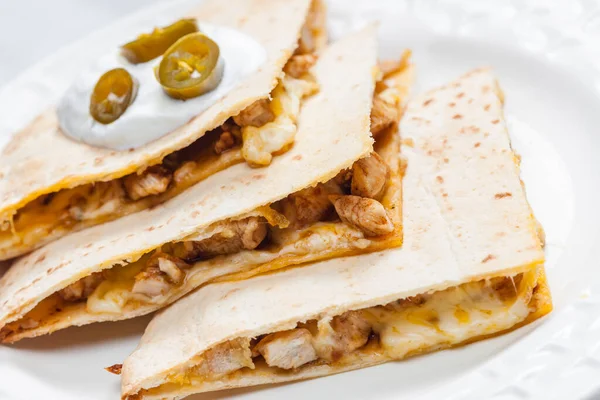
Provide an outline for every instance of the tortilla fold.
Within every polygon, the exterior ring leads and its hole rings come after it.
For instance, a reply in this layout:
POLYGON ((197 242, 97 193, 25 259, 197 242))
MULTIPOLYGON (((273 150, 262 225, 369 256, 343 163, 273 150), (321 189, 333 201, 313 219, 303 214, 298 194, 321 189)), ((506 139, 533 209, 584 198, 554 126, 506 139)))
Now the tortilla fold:
POLYGON ((389 166, 390 178, 380 204, 388 216, 393 231, 379 236, 368 236, 359 229, 337 220, 325 220, 291 232, 282 243, 237 252, 194 261, 185 267, 185 278, 165 294, 157 295, 157 301, 132 293, 139 275, 155 254, 169 251, 165 248, 185 242, 198 242, 220 235, 230 235, 228 225, 250 218, 259 218, 275 230, 291 222, 269 205, 293 193, 330 180, 373 151, 373 139, 370 132, 370 113, 373 97, 377 51, 375 27, 371 27, 338 41, 323 52, 313 72, 320 85, 320 92, 307 100, 301 111, 296 142, 290 150, 276 158, 270 166, 258 170, 241 163, 215 174, 162 205, 64 237, 18 260, 0 281, 0 335, 5 343, 49 333, 70 326, 131 318, 152 312, 178 299, 195 288, 216 280, 240 279, 291 265, 350 254, 358 254, 398 246, 402 243, 400 170, 398 155, 397 124, 378 137, 375 149, 389 166), (98 273, 105 278, 84 301, 66 301, 61 292, 98 273))
POLYGON ((68 234, 156 206, 179 194, 191 185, 244 160, 238 144, 233 150, 220 154, 211 151, 193 153, 192 159, 199 163, 191 182, 171 180, 166 191, 139 198, 123 192, 119 187, 121 178, 142 173, 152 166, 163 163, 168 155, 187 155, 178 151, 188 148, 201 139, 211 147, 218 137, 210 133, 257 101, 270 98, 275 88, 284 77, 284 67, 299 45, 299 40, 308 16, 312 16, 315 52, 325 46, 324 6, 321 1, 301 0, 250 1, 242 0, 223 1, 209 0, 203 2, 201 7, 188 13, 187 17, 211 24, 233 28, 252 37, 263 46, 266 52, 266 61, 258 70, 240 81, 238 85, 213 105, 177 129, 146 145, 127 151, 119 151, 91 146, 71 140, 61 132, 55 108, 50 109, 40 115, 14 137, 3 151, 0 162, 0 260, 20 256, 68 234), (119 184, 116 188, 95 187, 102 182, 114 182, 119 184), (89 210, 82 214, 81 207, 74 208, 81 200, 89 210), (109 206, 117 201, 119 206, 109 206))
MULTIPOLYGON (((503 101, 494 76, 489 69, 478 69, 445 86, 417 97, 409 103, 400 126, 407 166, 404 178, 404 242, 402 247, 371 254, 329 260, 237 282, 213 284, 202 288, 157 314, 146 330, 137 348, 124 362, 122 372, 122 399, 154 399, 179 398, 195 393, 324 376, 464 344, 502 333, 526 324, 551 311, 552 304, 544 273, 544 254, 536 228, 536 223, 519 177, 519 165, 512 149, 503 116, 503 101), (270 366, 263 356, 268 353, 257 348, 272 334, 287 334, 300 330, 309 331, 318 357, 309 352, 306 363, 289 368, 270 366), (351 315, 368 322, 371 331, 362 345, 347 353, 333 353, 331 361, 319 356, 318 337, 349 319, 351 315), (223 356, 238 355, 245 364, 227 371, 223 356)), ((352 337, 342 335, 336 339, 342 342, 352 337)), ((275 356, 271 362, 283 362, 275 356)))

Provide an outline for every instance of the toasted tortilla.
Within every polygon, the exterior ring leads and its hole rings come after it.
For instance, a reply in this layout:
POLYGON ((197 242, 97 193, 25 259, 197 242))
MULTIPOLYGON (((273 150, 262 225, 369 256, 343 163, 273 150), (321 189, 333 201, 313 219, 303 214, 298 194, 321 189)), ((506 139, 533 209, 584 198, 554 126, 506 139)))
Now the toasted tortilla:
MULTIPOLYGON (((117 151, 91 146, 71 140, 60 132, 55 108, 50 109, 40 115, 14 137, 4 150, 0 159, 0 217, 7 220, 29 202, 45 194, 90 183, 113 180, 162 162, 163 158, 172 153, 188 146, 208 132, 220 126, 229 118, 236 115, 259 99, 268 98, 282 76, 284 66, 297 47, 299 37, 311 4, 311 0, 295 0, 255 1, 239 0, 227 1, 209 0, 186 15, 213 24, 231 27, 250 35, 264 46, 267 56, 265 64, 255 73, 251 74, 219 101, 178 129, 144 146, 128 151, 117 151)), ((74 224, 57 227, 41 239, 34 242, 20 238, 18 232, 0 231, 0 260, 12 258, 26 253, 70 232, 107 221, 84 220, 74 224)), ((224 160, 219 170, 244 160, 240 157, 234 158, 224 160)), ((323 46, 326 36, 317 37, 317 46, 323 46)), ((143 208, 157 205, 142 203, 136 208, 143 208)), ((124 213, 139 211, 126 209, 122 207, 124 213)))
POLYGON ((148 399, 179 398, 194 393, 324 376, 475 341, 525 324, 549 312, 552 306, 543 271, 544 253, 536 231, 536 224, 519 177, 519 167, 509 141, 496 80, 489 69, 473 71, 448 85, 415 98, 407 107, 400 128, 404 144, 402 151, 408 160, 404 180, 404 243, 402 248, 353 257, 339 258, 243 281, 209 285, 193 293, 159 313, 149 325, 136 350, 124 361, 122 372, 122 394, 124 399, 148 399), (381 350, 371 351, 369 345, 332 363, 313 362, 288 370, 267 366, 264 361, 256 360, 254 370, 246 367, 213 380, 195 376, 188 369, 198 363, 205 351, 227 341, 239 338, 255 338, 265 334, 293 329, 300 323, 312 320, 322 321, 349 311, 384 305, 416 295, 436 296, 451 288, 497 277, 513 277, 523 273, 522 283, 529 279, 530 291, 525 300, 525 315, 502 324, 479 325, 455 318, 470 332, 460 339, 426 343, 394 357, 381 350))
MULTIPOLYGON (((301 110, 296 141, 292 149, 275 159, 269 167, 254 170, 245 164, 239 164, 210 177, 173 199, 153 209, 140 212, 63 238, 17 261, 0 282, 0 329, 10 322, 17 321, 39 304, 42 309, 47 306, 41 302, 54 293, 88 275, 124 263, 132 262, 164 244, 189 239, 198 240, 212 236, 222 221, 261 214, 272 225, 282 225, 268 205, 301 189, 327 181, 373 150, 373 139, 370 133, 370 112, 374 89, 377 48, 375 27, 371 27, 337 42, 323 52, 313 72, 321 87, 320 92, 308 100, 301 110)), ((268 251, 253 250, 199 262, 200 267, 177 288, 169 302, 173 301, 195 288, 212 280, 242 278, 294 264, 348 254, 362 253, 401 245, 401 184, 396 187, 389 187, 382 201, 393 214, 394 232, 381 237, 367 238, 358 230, 340 222, 317 223, 314 234, 305 236, 325 245, 317 249, 313 241, 306 244, 311 251, 304 257, 295 256, 293 246, 287 254, 266 260, 260 258, 272 256, 268 251), (336 239, 347 247, 335 247, 336 239)), ((120 313, 91 314, 86 311, 85 303, 78 303, 72 308, 48 311, 50 315, 34 327, 13 329, 3 332, 2 341, 10 342, 47 333, 70 326, 102 321, 126 319, 154 311, 165 305, 141 305, 133 303, 120 313)), ((392 174, 399 175, 397 126, 376 144, 381 155, 390 161, 392 174)))

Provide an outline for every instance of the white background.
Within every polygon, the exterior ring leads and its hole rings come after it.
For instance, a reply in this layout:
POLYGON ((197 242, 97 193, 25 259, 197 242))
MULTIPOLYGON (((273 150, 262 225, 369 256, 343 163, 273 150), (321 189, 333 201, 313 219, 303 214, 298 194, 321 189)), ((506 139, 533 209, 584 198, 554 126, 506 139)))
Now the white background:
POLYGON ((92 32, 109 24, 119 18, 136 11, 146 5, 150 5, 159 2, 159 0, 0 0, 0 86, 15 78, 21 72, 66 45, 92 32))

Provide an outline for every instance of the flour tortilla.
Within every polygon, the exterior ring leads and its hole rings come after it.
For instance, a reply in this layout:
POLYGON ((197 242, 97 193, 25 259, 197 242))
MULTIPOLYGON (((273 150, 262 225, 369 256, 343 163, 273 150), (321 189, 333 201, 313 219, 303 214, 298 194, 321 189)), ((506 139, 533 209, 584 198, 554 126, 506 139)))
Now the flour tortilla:
MULTIPOLYGON (((208 0, 187 15, 209 23, 235 28, 251 36, 265 47, 267 58, 265 64, 258 70, 244 79, 239 85, 216 103, 181 127, 155 141, 131 151, 117 151, 91 146, 71 140, 60 132, 55 108, 50 109, 40 115, 13 138, 4 150, 0 158, 0 216, 9 216, 29 202, 44 194, 93 182, 109 181, 160 163, 165 156, 189 145, 209 131, 222 125, 229 117, 234 116, 257 100, 268 97, 283 73, 283 67, 296 48, 302 27, 305 21, 311 0, 208 0)), ((18 256, 39 247, 42 243, 25 243, 19 242, 0 249, 0 260, 18 256)), ((56 239, 55 235, 47 235, 45 242, 56 239)))
MULTIPOLYGON (((307 100, 300 114, 296 141, 292 149, 277 158, 266 168, 254 169, 245 164, 239 164, 218 173, 192 187, 180 195, 158 207, 135 214, 67 236, 18 260, 0 281, 0 329, 7 323, 17 320, 48 296, 85 276, 122 262, 136 260, 143 254, 166 243, 179 241, 189 237, 199 238, 211 236, 213 224, 232 218, 238 218, 304 188, 327 181, 373 150, 373 140, 370 133, 370 116, 375 80, 374 71, 377 65, 376 28, 372 26, 337 42, 323 52, 313 72, 320 85, 320 92, 307 100)), ((26 332, 18 332, 2 339, 11 341, 46 333, 72 325, 81 325, 97 321, 125 319, 156 310, 159 306, 119 314, 85 314, 62 319, 26 332)))
MULTIPOLYGON (((353 257, 335 259, 247 280, 206 286, 159 313, 149 325, 137 348, 123 364, 122 393, 124 398, 162 384, 167 374, 176 371, 213 346, 238 337, 253 337, 296 327, 296 323, 338 315, 347 311, 386 304, 396 300, 491 277, 512 275, 541 268, 536 301, 526 323, 550 311, 550 299, 543 275, 544 254, 535 228, 536 224, 524 192, 502 114, 502 103, 496 93, 496 80, 489 69, 474 70, 449 85, 417 97, 409 103, 400 126, 408 166, 404 180, 404 242, 402 248, 353 257)), ((143 395, 143 399, 169 398, 207 391, 316 377, 382 363, 390 359, 378 354, 362 355, 344 366, 312 365, 278 373, 272 368, 247 369, 198 386, 178 386, 154 395, 143 395)), ((440 347, 422 349, 432 352, 440 347)))

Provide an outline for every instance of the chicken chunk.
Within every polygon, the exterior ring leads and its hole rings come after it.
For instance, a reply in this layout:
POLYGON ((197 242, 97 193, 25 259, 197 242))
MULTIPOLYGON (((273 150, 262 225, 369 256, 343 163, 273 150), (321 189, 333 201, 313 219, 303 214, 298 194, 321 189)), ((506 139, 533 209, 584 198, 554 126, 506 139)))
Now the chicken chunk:
POLYGON ((149 297, 154 297, 166 294, 170 289, 172 285, 168 279, 168 275, 160 270, 160 268, 156 266, 150 266, 135 276, 135 282, 131 292, 145 295, 149 297))
POLYGON ((123 182, 127 193, 130 198, 135 201, 148 196, 162 193, 166 191, 172 179, 172 173, 162 166, 153 166, 144 171, 142 174, 132 174, 124 178, 123 182))
POLYGON ((189 266, 186 262, 175 256, 160 251, 156 251, 147 262, 145 269, 138 273, 135 277, 135 282, 132 291, 136 293, 144 294, 150 297, 153 297, 165 294, 174 285, 178 285, 182 283, 186 274, 183 270, 188 268, 189 266))
POLYGON ((233 117, 236 124, 243 127, 248 126, 260 127, 275 119, 275 115, 270 106, 270 101, 267 99, 260 99, 255 102, 242 111, 236 116, 233 117))
POLYGON ((192 177, 194 171, 197 167, 197 163, 193 161, 188 161, 183 163, 180 167, 176 169, 173 175, 173 179, 176 184, 179 184, 183 182, 192 177))
POLYGON ((285 73, 295 78, 299 78, 303 75, 308 72, 311 67, 315 64, 317 60, 317 56, 313 54, 303 54, 301 55, 295 55, 290 58, 286 64, 284 68, 285 73))
POLYGON ((65 301, 74 302, 87 299, 100 284, 104 279, 102 272, 97 272, 83 278, 58 291, 59 296, 65 301))
POLYGON ((307 188, 292 194, 280 202, 282 212, 294 227, 300 227, 308 225, 312 223, 325 220, 333 213, 334 208, 329 200, 329 195, 338 194, 343 194, 340 187, 335 181, 330 181, 323 184, 319 184, 313 187, 307 188))
POLYGON ((232 133, 228 131, 224 131, 220 136, 218 140, 214 143, 214 149, 215 153, 220 154, 234 147, 235 145, 235 138, 232 133))
POLYGON ((373 137, 377 137, 380 133, 389 128, 399 121, 400 117, 400 111, 397 105, 385 100, 382 96, 375 95, 373 99, 373 106, 371 112, 371 132, 373 137))
POLYGON ((31 318, 25 317, 20 320, 19 323, 20 328, 24 330, 37 328, 39 325, 39 321, 37 321, 31 318))
POLYGON ((156 256, 156 263, 160 271, 166 274, 171 282, 175 284, 180 284, 183 280, 185 276, 184 268, 188 268, 190 266, 182 260, 172 256, 165 254, 160 253, 160 254, 156 256))
MULTIPOLYGON (((89 190, 85 196, 77 196, 70 200, 71 206, 67 209, 70 216, 77 221, 92 220, 103 216, 112 214, 117 211, 122 204, 125 194, 120 181, 116 180, 107 182, 99 182, 89 185, 89 190)), ((68 196, 68 191, 57 193, 56 197, 63 195, 68 196)), ((62 199, 56 198, 59 202, 62 199)))
POLYGON ((217 378, 245 367, 254 369, 250 347, 250 340, 247 338, 237 338, 220 344, 208 350, 203 354, 201 362, 195 368, 197 373, 203 376, 213 379, 217 378))
POLYGON ((219 255, 232 254, 244 250, 253 250, 263 241, 267 234, 267 224, 262 218, 256 217, 250 217, 242 220, 230 221, 222 231, 206 239, 199 241, 192 241, 184 242, 184 258, 189 259, 206 258, 219 255))
POLYGON ((20 332, 32 329, 39 328, 40 322, 32 318, 26 317, 17 320, 3 326, 0 330, 0 342, 2 342, 13 333, 20 332))
POLYGON ((391 309, 396 309, 393 307, 400 307, 419 306, 424 305, 427 300, 426 296, 422 295, 416 295, 414 296, 410 296, 406 298, 397 300, 396 302, 390 303, 387 305, 383 306, 384 308, 391 307, 391 309))
POLYGON ((158 267, 160 271, 164 273, 168 276, 169 280, 176 284, 178 284, 182 282, 186 274, 172 261, 168 259, 164 258, 159 258, 158 263, 158 267))
POLYGON ((270 334, 265 337, 256 345, 255 349, 262 355, 269 366, 285 369, 289 369, 296 368, 317 359, 318 357, 312 343, 312 335, 307 329, 299 328, 296 329, 270 334))
POLYGON ((341 187, 345 187, 347 186, 349 190, 351 180, 352 178, 353 172, 351 168, 349 168, 341 171, 333 178, 334 182, 338 184, 341 187))
POLYGON ((242 138, 241 127, 234 122, 232 118, 223 123, 220 128, 222 132, 229 132, 236 139, 240 139, 242 138))
POLYGON ((387 182, 390 177, 390 171, 389 167, 381 157, 376 152, 372 152, 370 156, 359 160, 354 163, 352 168, 352 172, 351 194, 357 196, 371 198, 377 200, 381 200, 385 192, 387 182))
POLYGON ((242 249, 249 250, 255 249, 264 239, 267 233, 267 223, 258 217, 251 217, 247 219, 239 221, 235 221, 234 228, 235 233, 239 235, 242 249))
POLYGON ((373 199, 350 195, 342 196, 337 196, 331 195, 330 199, 333 203, 336 211, 341 220, 347 224, 361 230, 367 236, 378 236, 390 233, 394 230, 394 226, 385 209, 381 203, 373 199))
POLYGON ((344 355, 349 353, 365 345, 368 341, 371 331, 371 327, 367 320, 362 317, 359 311, 350 311, 335 317, 330 321, 320 321, 318 327, 318 334, 314 337, 313 344, 319 357, 329 361, 336 361, 344 355))

